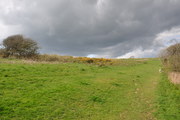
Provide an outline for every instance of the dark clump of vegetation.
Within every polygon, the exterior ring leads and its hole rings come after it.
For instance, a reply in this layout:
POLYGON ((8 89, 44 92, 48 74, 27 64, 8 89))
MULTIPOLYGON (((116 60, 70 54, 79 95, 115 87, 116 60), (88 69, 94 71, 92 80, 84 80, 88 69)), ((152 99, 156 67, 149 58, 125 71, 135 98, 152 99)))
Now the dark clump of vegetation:
POLYGON ((158 110, 157 117, 161 120, 180 120, 180 87, 179 85, 175 85, 171 83, 170 82, 168 79, 167 75, 163 74, 162 79, 159 84, 158 93, 158 110))
POLYGON ((171 71, 180 72, 180 43, 178 43, 176 44, 171 46, 162 51, 161 55, 160 56, 163 64, 167 69, 171 71))
POLYGON ((102 103, 106 102, 103 100, 105 99, 103 99, 100 97, 96 96, 92 96, 91 99, 93 102, 102 103))

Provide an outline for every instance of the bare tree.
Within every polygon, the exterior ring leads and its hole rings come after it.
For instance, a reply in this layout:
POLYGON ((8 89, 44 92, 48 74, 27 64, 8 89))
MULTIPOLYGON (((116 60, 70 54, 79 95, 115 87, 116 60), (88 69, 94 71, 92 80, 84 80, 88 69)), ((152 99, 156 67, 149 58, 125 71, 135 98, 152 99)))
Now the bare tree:
POLYGON ((31 57, 38 54, 38 51, 37 51, 39 48, 37 42, 29 38, 25 38, 21 35, 12 35, 14 36, 10 36, 3 40, 4 54, 5 57, 13 56, 18 57, 31 57))

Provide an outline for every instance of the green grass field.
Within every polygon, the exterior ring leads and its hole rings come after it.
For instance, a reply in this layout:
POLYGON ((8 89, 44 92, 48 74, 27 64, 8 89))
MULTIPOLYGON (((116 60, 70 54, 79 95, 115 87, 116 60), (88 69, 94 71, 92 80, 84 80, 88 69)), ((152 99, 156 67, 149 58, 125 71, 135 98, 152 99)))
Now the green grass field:
POLYGON ((169 82, 167 78, 167 75, 166 74, 162 74, 162 78, 159 84, 158 85, 158 97, 157 102, 158 102, 157 106, 158 104, 158 109, 156 115, 157 113, 157 118, 160 120, 180 120, 180 85, 175 85, 169 82))
MULTIPOLYGON (((0 120, 66 120, 155 120, 164 116, 166 117, 166 113, 162 111, 164 103, 160 102, 162 97, 165 93, 162 92, 164 87, 160 86, 162 80, 162 76, 158 71, 161 66, 159 59, 151 59, 147 60, 138 61, 134 60, 134 65, 132 60, 128 60, 126 61, 132 64, 126 64, 114 66, 102 66, 73 63, 50 64, 44 63, 24 63, 20 61, 10 60, 0 60, 0 120), (157 108, 158 104, 160 108, 157 108)), ((180 95, 176 90, 178 98, 180 95)), ((176 108, 176 102, 174 107, 176 108)))

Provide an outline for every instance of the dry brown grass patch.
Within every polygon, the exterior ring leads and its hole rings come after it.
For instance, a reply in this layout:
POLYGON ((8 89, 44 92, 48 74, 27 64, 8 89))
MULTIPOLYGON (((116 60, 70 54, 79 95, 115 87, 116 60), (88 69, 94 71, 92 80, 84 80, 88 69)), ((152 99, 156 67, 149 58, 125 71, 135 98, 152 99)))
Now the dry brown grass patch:
POLYGON ((180 72, 170 72, 169 75, 169 79, 170 79, 172 83, 176 84, 180 84, 180 72))

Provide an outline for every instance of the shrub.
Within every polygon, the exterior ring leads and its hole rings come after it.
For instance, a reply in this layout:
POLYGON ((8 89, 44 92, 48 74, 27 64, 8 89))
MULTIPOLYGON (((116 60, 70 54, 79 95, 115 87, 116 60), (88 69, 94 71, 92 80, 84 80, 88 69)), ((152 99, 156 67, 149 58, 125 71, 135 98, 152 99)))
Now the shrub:
POLYGON ((0 57, 3 57, 4 55, 4 50, 2 49, 0 49, 0 57))
POLYGON ((53 62, 74 62, 74 58, 71 56, 67 56, 53 55, 44 54, 42 55, 38 55, 38 57, 34 60, 40 61, 53 62))
POLYGON ((111 59, 99 58, 93 58, 83 57, 79 57, 75 59, 78 61, 84 63, 93 64, 101 66, 110 65, 111 65, 112 62, 111 59))
POLYGON ((161 52, 160 57, 162 61, 162 62, 166 67, 167 68, 171 70, 172 71, 180 72, 180 43, 178 43, 176 44, 171 46, 167 48, 161 52))
POLYGON ((6 57, 11 57, 11 56, 19 58, 30 58, 38 54, 37 50, 39 49, 37 42, 29 38, 25 38, 21 35, 12 35, 14 36, 10 36, 3 40, 3 56, 6 57))

